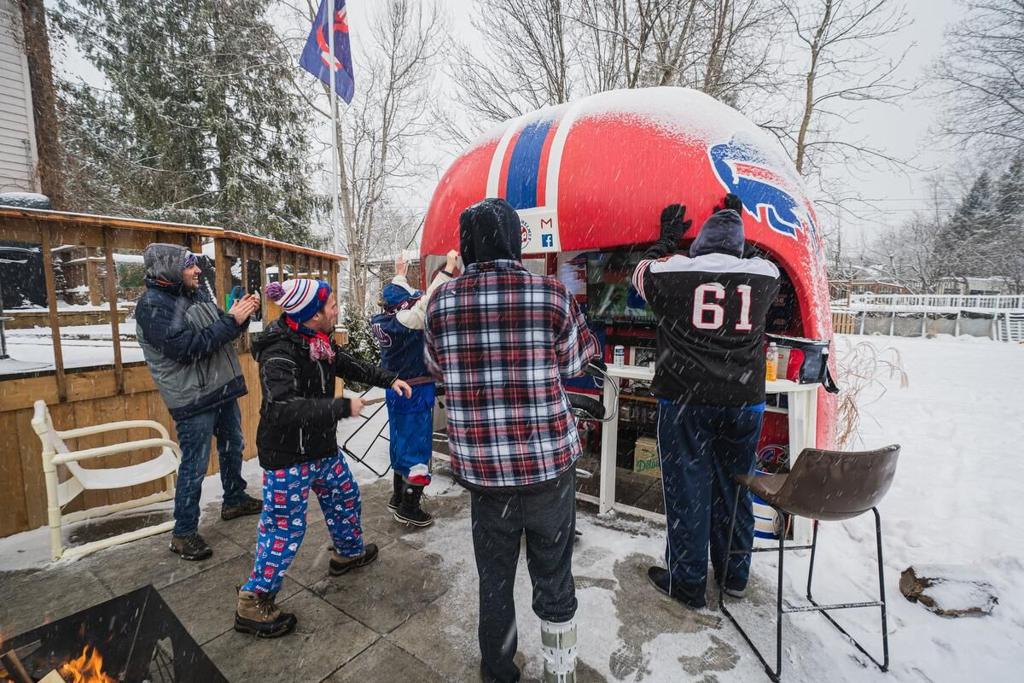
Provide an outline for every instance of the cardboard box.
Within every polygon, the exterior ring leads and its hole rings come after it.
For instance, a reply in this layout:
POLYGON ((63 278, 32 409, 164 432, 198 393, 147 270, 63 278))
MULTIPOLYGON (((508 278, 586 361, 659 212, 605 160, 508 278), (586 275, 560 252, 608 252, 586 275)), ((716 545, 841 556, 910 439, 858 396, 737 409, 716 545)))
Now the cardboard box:
POLYGON ((657 477, 661 477, 660 464, 660 460, 658 454, 656 439, 649 437, 639 437, 635 443, 634 456, 634 472, 650 476, 657 477))

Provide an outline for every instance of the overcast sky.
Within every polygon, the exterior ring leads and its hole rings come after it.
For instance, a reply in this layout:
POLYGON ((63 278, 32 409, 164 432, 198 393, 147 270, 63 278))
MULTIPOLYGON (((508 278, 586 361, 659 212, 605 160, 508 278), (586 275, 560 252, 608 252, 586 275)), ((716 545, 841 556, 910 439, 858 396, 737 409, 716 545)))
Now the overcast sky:
MULTIPOLYGON (((877 220, 857 225, 848 220, 842 224, 850 246, 875 233, 884 225, 894 225, 911 216, 915 210, 930 210, 933 205, 925 178, 935 171, 945 172, 952 164, 955 158, 937 142, 937 138, 932 134, 940 107, 934 99, 928 97, 926 87, 917 94, 906 98, 898 105, 869 104, 862 109, 847 138, 869 138, 874 146, 887 151, 895 157, 913 159, 914 168, 902 173, 888 168, 869 173, 842 173, 843 177, 855 193, 872 200, 880 210, 877 220)), ((928 68, 942 52, 945 28, 961 16, 962 6, 957 0, 909 0, 905 5, 911 24, 883 46, 883 50, 894 59, 911 47, 899 74, 905 81, 926 83, 928 68)), ((468 17, 474 0, 441 0, 449 12, 457 36, 465 37, 473 33, 468 17)), ((944 207, 948 207, 949 200, 944 200, 944 207)))
MULTIPOLYGON (((932 134, 941 105, 923 93, 905 98, 899 105, 870 105, 861 110, 846 138, 869 138, 873 145, 901 158, 912 158, 915 168, 902 173, 887 169, 861 174, 839 170, 840 176, 854 193, 873 200, 880 209, 875 220, 868 220, 861 224, 845 221, 843 227, 847 245, 853 247, 886 225, 894 225, 911 216, 914 210, 931 210, 932 204, 926 180, 932 171, 948 172, 958 167, 973 167, 970 159, 958 159, 949 151, 941 148, 932 134)), ((899 75, 908 82, 924 82, 929 67, 942 52, 944 29, 959 17, 962 7, 956 0, 908 0, 906 5, 911 24, 900 34, 891 38, 882 50, 894 58, 912 45, 899 75)), ((474 0, 440 0, 448 14, 452 34, 461 40, 473 40, 473 31, 469 18, 474 0)), ((366 28, 366 10, 371 7, 371 0, 348 0, 351 34, 357 43, 366 28)), ((72 53, 60 66, 93 82, 99 80, 94 70, 72 53)), ((425 208, 437 179, 430 179, 405 202, 412 208, 425 208)), ((355 64, 357 97, 360 88, 359 67, 355 64)), ((311 123, 326 131, 321 121, 311 116, 311 123)), ((946 199, 943 208, 948 208, 950 201, 946 199)), ((443 165, 438 171, 439 176, 445 170, 443 165)), ((311 87, 317 87, 310 76, 311 87)))

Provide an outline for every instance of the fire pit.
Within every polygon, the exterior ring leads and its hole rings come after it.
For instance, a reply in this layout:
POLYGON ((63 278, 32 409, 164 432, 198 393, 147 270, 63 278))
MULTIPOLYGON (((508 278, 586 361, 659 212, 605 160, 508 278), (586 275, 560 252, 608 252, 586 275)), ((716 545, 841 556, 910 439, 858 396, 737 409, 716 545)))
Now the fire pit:
POLYGON ((19 683, 180 683, 199 681, 214 683, 226 681, 152 586, 147 586, 20 635, 0 644, 0 681, 19 683))

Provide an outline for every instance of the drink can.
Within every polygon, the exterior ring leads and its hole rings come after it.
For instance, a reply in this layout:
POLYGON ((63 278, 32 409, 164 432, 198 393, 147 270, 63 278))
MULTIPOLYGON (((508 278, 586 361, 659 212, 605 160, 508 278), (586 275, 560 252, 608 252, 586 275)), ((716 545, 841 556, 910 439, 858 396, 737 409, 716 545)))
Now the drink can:
POLYGON ((613 364, 616 366, 623 366, 625 358, 625 349, 623 345, 616 345, 613 350, 613 364))

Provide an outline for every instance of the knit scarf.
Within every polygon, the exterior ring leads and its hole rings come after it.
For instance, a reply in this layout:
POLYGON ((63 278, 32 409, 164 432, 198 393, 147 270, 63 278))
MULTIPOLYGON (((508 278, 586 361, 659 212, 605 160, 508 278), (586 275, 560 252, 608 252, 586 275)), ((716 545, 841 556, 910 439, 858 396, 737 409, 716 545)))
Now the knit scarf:
POLYGON ((304 337, 308 342, 310 346, 310 357, 313 361, 318 362, 322 360, 333 362, 335 358, 335 353, 329 337, 326 333, 315 331, 295 321, 289 316, 285 315, 284 319, 289 328, 304 337))

